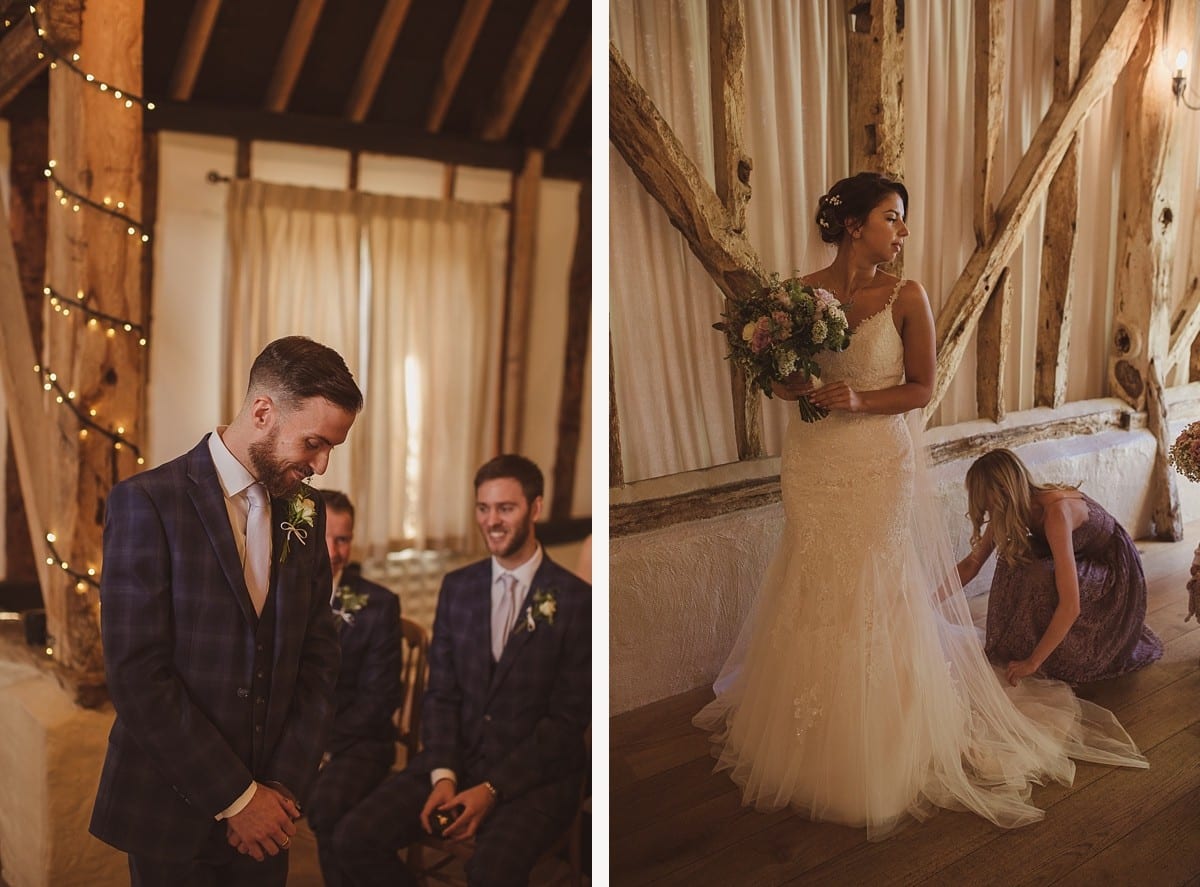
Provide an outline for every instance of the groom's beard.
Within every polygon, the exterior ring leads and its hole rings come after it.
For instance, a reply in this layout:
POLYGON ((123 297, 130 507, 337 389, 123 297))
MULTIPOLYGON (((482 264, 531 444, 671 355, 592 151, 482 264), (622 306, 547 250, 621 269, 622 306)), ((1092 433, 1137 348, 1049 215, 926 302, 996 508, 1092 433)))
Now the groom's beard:
POLYGON ((305 479, 311 476, 311 470, 306 466, 295 466, 274 457, 279 434, 278 429, 274 428, 264 440, 251 443, 248 448, 251 467, 257 479, 267 490, 273 498, 289 498, 299 491, 303 480, 296 480, 293 474, 294 469, 302 471, 305 479))
MULTIPOLYGON (((492 553, 497 556, 506 558, 518 553, 526 543, 532 530, 533 522, 528 516, 524 521, 513 529, 510 541, 504 548, 497 552, 492 553)), ((491 543, 486 531, 484 531, 484 540, 491 551, 491 543)))

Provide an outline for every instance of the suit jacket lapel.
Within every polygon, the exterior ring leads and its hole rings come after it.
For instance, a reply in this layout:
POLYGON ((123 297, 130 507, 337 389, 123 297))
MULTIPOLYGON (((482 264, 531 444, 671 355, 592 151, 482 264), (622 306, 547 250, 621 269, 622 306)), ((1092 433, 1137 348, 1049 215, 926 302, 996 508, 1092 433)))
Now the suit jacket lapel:
POLYGON ((257 619, 245 582, 244 574, 225 501, 224 494, 209 452, 206 436, 200 444, 190 452, 188 460, 188 476, 192 483, 189 494, 228 582, 249 624, 255 626, 257 619))

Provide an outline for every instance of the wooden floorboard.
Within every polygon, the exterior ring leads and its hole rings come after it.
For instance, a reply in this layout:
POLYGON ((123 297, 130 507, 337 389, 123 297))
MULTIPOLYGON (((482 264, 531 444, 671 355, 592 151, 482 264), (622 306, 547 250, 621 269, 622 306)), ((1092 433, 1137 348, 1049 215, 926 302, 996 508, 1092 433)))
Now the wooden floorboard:
MULTIPOLYGON (((912 823, 884 841, 867 842, 863 830, 809 821, 791 810, 764 813, 742 806, 740 791, 724 773, 714 773, 706 735, 691 726, 691 717, 713 697, 710 688, 700 688, 613 718, 610 723, 610 878, 613 885, 890 885, 894 884, 1047 885, 1137 884, 1200 887, 1200 623, 1183 621, 1187 611, 1186 581, 1200 522, 1187 525, 1184 543, 1138 542, 1148 581, 1147 622, 1165 642, 1162 661, 1122 678, 1077 687, 1078 695, 1112 710, 1152 764, 1148 771, 1079 762, 1072 785, 1035 786, 1032 802, 1046 812, 1044 821, 1007 831, 969 813, 939 811, 925 823, 912 823)), ((970 601, 972 614, 982 627, 987 596, 970 601)))

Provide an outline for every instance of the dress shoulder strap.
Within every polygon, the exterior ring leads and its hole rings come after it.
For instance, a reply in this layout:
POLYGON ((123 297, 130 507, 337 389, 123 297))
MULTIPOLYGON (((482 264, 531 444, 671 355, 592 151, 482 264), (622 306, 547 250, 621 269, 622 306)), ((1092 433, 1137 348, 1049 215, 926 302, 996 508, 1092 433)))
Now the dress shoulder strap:
POLYGON ((895 286, 885 307, 890 309, 893 305, 906 281, 905 279, 900 279, 895 286))

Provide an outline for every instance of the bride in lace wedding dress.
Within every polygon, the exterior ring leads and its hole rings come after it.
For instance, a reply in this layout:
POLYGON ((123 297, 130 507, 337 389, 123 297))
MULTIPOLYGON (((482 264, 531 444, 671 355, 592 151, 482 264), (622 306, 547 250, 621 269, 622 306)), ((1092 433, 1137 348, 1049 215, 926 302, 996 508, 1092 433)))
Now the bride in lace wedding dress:
POLYGON ((805 278, 847 302, 852 341, 846 352, 821 354, 821 385, 779 385, 776 393, 793 399, 804 392, 830 416, 809 425, 793 414, 781 459, 781 484, 786 523, 777 552, 746 623, 716 683, 716 699, 693 718, 696 725, 712 732, 716 763, 743 789, 744 802, 766 810, 791 805, 812 818, 866 828, 870 839, 882 838, 908 817, 924 819, 937 807, 972 811, 1003 827, 1015 827, 1043 818, 1030 801, 1032 784, 1051 780, 1071 784, 1075 759, 1146 768, 1145 759, 1110 711, 1076 697, 1065 683, 1034 678, 1007 687, 986 659, 958 579, 954 560, 924 467, 919 413, 930 397, 934 376, 934 322, 924 288, 878 270, 896 257, 908 233, 904 223, 908 195, 902 184, 867 172, 837 183, 820 202, 817 219, 824 241, 839 245, 833 264, 805 278))

